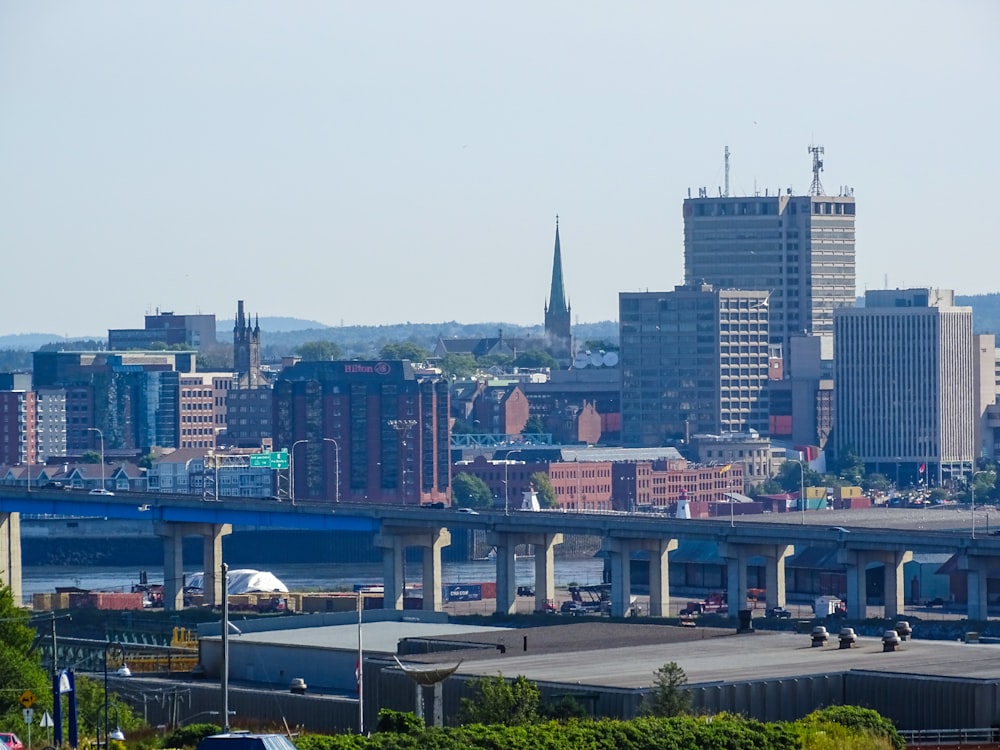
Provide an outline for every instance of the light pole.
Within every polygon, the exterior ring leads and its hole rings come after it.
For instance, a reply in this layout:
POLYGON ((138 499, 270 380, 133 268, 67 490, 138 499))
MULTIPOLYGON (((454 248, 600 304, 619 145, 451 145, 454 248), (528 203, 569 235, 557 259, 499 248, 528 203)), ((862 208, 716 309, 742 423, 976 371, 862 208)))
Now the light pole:
POLYGON ((105 445, 103 432, 101 429, 94 427, 89 427, 86 431, 93 431, 99 433, 101 448, 101 489, 106 491, 105 478, 105 445))
POLYGON ((508 451, 505 457, 505 476, 504 480, 505 492, 505 515, 509 515, 509 481, 508 483, 510 459, 511 455, 522 452, 521 448, 513 451, 508 451))
POLYGON ((976 539, 975 513, 975 479, 977 475, 992 473, 987 470, 982 470, 973 472, 970 482, 971 514, 971 538, 976 539))
POLYGON ((806 467, 806 461, 802 460, 799 461, 800 469, 800 500, 801 524, 805 526, 805 511, 806 499, 804 489, 804 474, 806 467))
MULTIPOLYGON (((120 653, 122 660, 122 666, 117 672, 122 676, 130 676, 131 674, 125 663, 124 652, 124 648, 121 643, 117 642, 106 641, 104 652, 104 722, 105 750, 108 750, 110 737, 109 726, 109 698, 108 665, 109 655, 112 648, 116 648, 120 653)), ((118 728, 114 739, 119 740, 124 740, 124 736, 118 728)), ((117 722, 117 706, 116 708, 116 724, 117 722)))
POLYGON ((294 486, 295 482, 294 461, 295 448, 300 444, 308 443, 308 439, 301 439, 293 442, 289 452, 289 492, 290 500, 293 505, 295 504, 294 486))
POLYGON ((340 497, 340 470, 339 443, 335 438, 325 437, 322 440, 333 444, 335 449, 335 502, 339 503, 340 497))

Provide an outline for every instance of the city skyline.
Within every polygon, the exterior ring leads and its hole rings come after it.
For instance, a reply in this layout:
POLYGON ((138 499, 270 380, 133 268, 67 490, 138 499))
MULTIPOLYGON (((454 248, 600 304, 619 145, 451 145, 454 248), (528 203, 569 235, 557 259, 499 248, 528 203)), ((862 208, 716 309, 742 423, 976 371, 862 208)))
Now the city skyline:
POLYGON ((760 8, 738 4, 716 7, 633 4, 608 9, 566 3, 505 5, 502 10, 463 4, 372 6, 171 3, 165 6, 7 4, 0 12, 0 93, 11 115, 0 122, 0 197, 6 209, 0 240, 11 262, 0 308, 0 334, 38 332, 89 337, 158 309, 228 316, 232 299, 253 299, 256 312, 344 325, 501 319, 523 325, 541 322, 548 289, 555 215, 559 213, 566 293, 575 321, 614 320, 619 292, 670 289, 683 282, 682 201, 702 187, 715 196, 724 183, 723 148, 731 149, 730 191, 738 196, 789 189, 804 196, 812 180, 809 144, 825 146, 823 184, 830 196, 852 187, 858 203, 857 296, 867 289, 941 286, 962 295, 993 292, 988 274, 970 274, 991 235, 989 198, 1000 157, 990 146, 997 105, 979 83, 1000 77, 1000 7, 974 0, 955 6, 842 4, 836 13, 784 1, 760 8))

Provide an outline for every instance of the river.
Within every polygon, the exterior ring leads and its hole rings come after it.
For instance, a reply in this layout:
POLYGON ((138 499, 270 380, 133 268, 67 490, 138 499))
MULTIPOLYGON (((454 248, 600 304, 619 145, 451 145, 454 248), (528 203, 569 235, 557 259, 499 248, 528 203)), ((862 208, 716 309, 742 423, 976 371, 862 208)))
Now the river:
MULTIPOLYGON (((65 566, 24 566, 22 570, 22 586, 25 603, 30 603, 33 593, 53 593, 57 587, 77 587, 82 589, 106 591, 129 591, 140 579, 140 570, 133 567, 65 566)), ((351 590, 354 584, 382 584, 382 565, 377 564, 333 564, 324 566, 313 564, 277 564, 266 567, 292 591, 326 591, 351 590)), ((554 574, 556 586, 600 584, 602 580, 603 560, 591 557, 579 559, 555 559, 554 574)), ((476 583, 495 580, 496 568, 492 561, 442 563, 442 584, 476 583)), ((534 585, 534 560, 518 558, 515 562, 516 585, 534 585)), ((406 564, 405 581, 421 582, 421 570, 419 564, 406 564)), ((147 568, 148 584, 163 584, 163 568, 147 568)), ((184 571, 186 575, 202 571, 199 567, 184 571)))

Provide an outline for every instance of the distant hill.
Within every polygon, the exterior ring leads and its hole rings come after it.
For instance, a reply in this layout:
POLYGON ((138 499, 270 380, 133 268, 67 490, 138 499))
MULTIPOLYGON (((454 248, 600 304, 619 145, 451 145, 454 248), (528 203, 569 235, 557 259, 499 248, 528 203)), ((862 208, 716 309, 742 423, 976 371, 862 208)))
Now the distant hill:
MULTIPOLYGON (((321 322, 289 317, 271 316, 260 318, 259 322, 262 331, 280 333, 330 328, 321 322)), ((217 318, 217 335, 220 340, 229 340, 235 323, 234 319, 224 321, 217 318)), ((256 323, 256 319, 251 316, 251 321, 256 323)))
POLYGON ((69 338, 57 334, 37 333, 28 333, 26 334, 16 334, 0 336, 0 350, 12 350, 35 351, 47 344, 80 340, 85 339, 104 339, 106 336, 89 336, 69 338))

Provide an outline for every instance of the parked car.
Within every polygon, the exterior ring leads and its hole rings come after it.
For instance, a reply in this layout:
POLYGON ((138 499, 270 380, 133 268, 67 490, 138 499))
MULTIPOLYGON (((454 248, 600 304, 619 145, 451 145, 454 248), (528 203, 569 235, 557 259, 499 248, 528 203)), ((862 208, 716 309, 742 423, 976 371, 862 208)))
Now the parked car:
POLYGON ((475 509, 464 507, 460 507, 462 508, 458 508, 458 512, 473 515, 479 515, 478 511, 474 510, 475 509))
POLYGON ((115 493, 106 489, 100 488, 96 488, 91 490, 87 493, 91 495, 110 496, 114 496, 115 493))
POLYGON ((535 596, 535 589, 531 586, 517 586, 517 596, 531 597, 535 596))
POLYGON ((589 613, 588 609, 579 603, 572 601, 565 601, 561 606, 560 610, 561 614, 577 616, 585 615, 589 613))
POLYGON ((768 615, 780 619, 790 619, 792 615, 790 611, 783 607, 773 607, 768 611, 768 615))
POLYGON ((24 750, 24 746, 22 742, 15 733, 0 733, 0 741, 12 750, 24 750))

